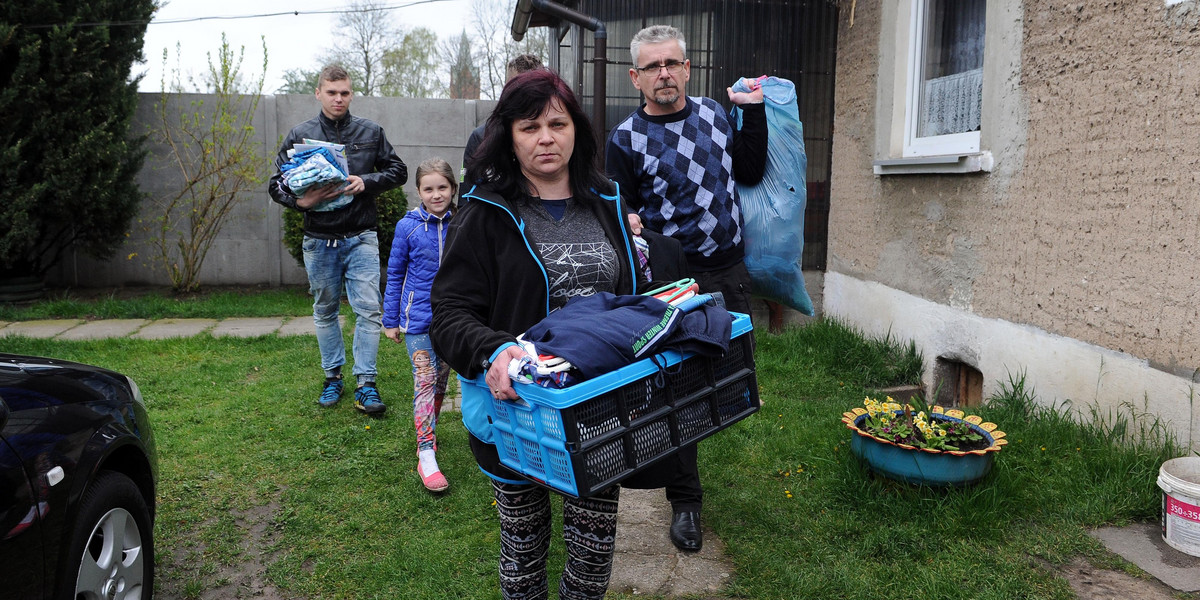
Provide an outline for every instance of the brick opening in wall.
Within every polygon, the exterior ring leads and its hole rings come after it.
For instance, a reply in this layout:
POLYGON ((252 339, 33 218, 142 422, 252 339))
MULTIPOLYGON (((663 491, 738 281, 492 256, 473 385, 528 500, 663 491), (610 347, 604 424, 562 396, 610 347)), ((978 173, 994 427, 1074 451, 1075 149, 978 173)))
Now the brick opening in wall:
POLYGON ((936 359, 934 378, 934 391, 936 403, 943 406, 966 407, 974 407, 982 405, 983 376, 979 370, 965 363, 942 357, 936 359))

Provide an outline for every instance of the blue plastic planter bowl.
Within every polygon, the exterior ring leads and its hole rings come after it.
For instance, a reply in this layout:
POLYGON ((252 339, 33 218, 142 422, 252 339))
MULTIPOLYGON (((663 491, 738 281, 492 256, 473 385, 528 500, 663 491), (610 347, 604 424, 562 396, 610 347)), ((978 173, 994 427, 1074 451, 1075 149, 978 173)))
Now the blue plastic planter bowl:
MULTIPOLYGON (((953 451, 931 451, 881 440, 863 432, 859 427, 868 416, 865 414, 846 413, 848 418, 843 419, 855 434, 851 439, 851 451, 868 465, 872 471, 892 479, 918 485, 937 487, 958 487, 971 485, 985 477, 991 469, 995 454, 1006 442, 1003 438, 1004 433, 995 431, 995 426, 989 423, 979 424, 969 421, 965 421, 978 433, 984 436, 989 443, 987 449, 963 452, 953 451)), ((933 418, 944 421, 963 421, 961 419, 943 414, 935 414, 933 418)))

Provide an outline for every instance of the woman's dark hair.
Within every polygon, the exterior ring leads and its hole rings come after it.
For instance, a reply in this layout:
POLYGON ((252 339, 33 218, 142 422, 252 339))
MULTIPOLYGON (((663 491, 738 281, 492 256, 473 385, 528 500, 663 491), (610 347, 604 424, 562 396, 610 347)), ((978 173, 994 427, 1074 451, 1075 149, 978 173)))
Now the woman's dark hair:
POLYGON ((519 120, 537 118, 555 98, 573 121, 575 133, 574 149, 568 164, 568 172, 572 194, 579 198, 590 190, 605 192, 611 190, 611 185, 600 169, 598 163, 599 150, 598 141, 586 114, 568 85, 555 72, 548 69, 539 69, 519 74, 507 82, 496 106, 486 124, 484 138, 466 167, 466 182, 489 182, 502 195, 509 197, 530 192, 529 182, 522 172, 513 150, 512 124, 519 120))

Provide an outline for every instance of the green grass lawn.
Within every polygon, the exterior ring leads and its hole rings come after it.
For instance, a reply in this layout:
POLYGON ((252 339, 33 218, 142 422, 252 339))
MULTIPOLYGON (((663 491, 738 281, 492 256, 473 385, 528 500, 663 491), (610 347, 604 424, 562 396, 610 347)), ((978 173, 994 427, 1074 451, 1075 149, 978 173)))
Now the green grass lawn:
POLYGON ((206 289, 196 293, 175 294, 164 288, 116 288, 108 290, 51 290, 45 299, 28 303, 0 303, 0 321, 79 318, 86 319, 141 318, 147 319, 172 318, 212 318, 294 316, 312 315, 312 299, 306 287, 291 286, 287 287, 237 287, 206 289))
MULTIPOLYGON (((1068 584, 1050 568, 1081 555, 1103 566, 1123 566, 1086 533, 1093 526, 1157 520, 1160 496, 1154 481, 1161 462, 1179 454, 1155 429, 1145 436, 1129 435, 1155 426, 1141 417, 1107 415, 1102 423, 1082 426, 1039 407, 1017 378, 980 413, 1007 433, 1010 444, 998 455, 994 471, 979 485, 958 491, 915 488, 871 477, 849 453, 850 433, 839 420, 872 389, 919 380, 920 359, 910 345, 864 339, 832 321, 820 321, 776 335, 759 332, 756 356, 762 411, 699 445, 706 521, 724 542, 737 570, 726 596, 757 599, 946 599, 1072 598, 1068 584)), ((409 368, 401 346, 383 340, 379 361, 381 390, 390 409, 385 419, 370 419, 354 412, 349 393, 334 410, 316 406, 320 375, 313 337, 236 339, 201 337, 180 340, 67 342, 6 338, 3 349, 99 364, 126 373, 139 382, 155 423, 161 473, 156 534, 162 597, 199 598, 251 557, 248 547, 258 543, 268 582, 288 598, 498 598, 496 568, 498 529, 487 482, 474 465, 460 420, 453 414, 439 424, 439 461, 453 487, 440 498, 426 493, 416 476, 409 368), (255 534, 245 525, 257 513, 265 526, 255 534)), ((551 573, 562 567, 561 541, 552 544, 551 573)))

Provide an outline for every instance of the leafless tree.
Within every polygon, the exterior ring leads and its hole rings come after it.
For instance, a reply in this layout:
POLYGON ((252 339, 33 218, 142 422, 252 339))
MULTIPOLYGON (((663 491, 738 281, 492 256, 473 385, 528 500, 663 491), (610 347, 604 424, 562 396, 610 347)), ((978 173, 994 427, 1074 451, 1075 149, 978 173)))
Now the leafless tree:
POLYGON ((548 55, 547 28, 537 28, 529 30, 521 42, 513 41, 510 28, 517 0, 474 0, 471 7, 471 21, 474 37, 475 64, 479 66, 481 94, 490 99, 497 99, 506 81, 506 69, 508 61, 519 54, 529 53, 539 56, 545 61, 548 55))
POLYGON ((401 32, 393 23, 389 8, 377 0, 355 0, 347 11, 339 15, 338 28, 342 44, 335 47, 326 57, 326 62, 338 63, 351 72, 356 90, 363 95, 375 95, 379 93, 382 82, 384 56, 389 50, 400 46, 401 32))

